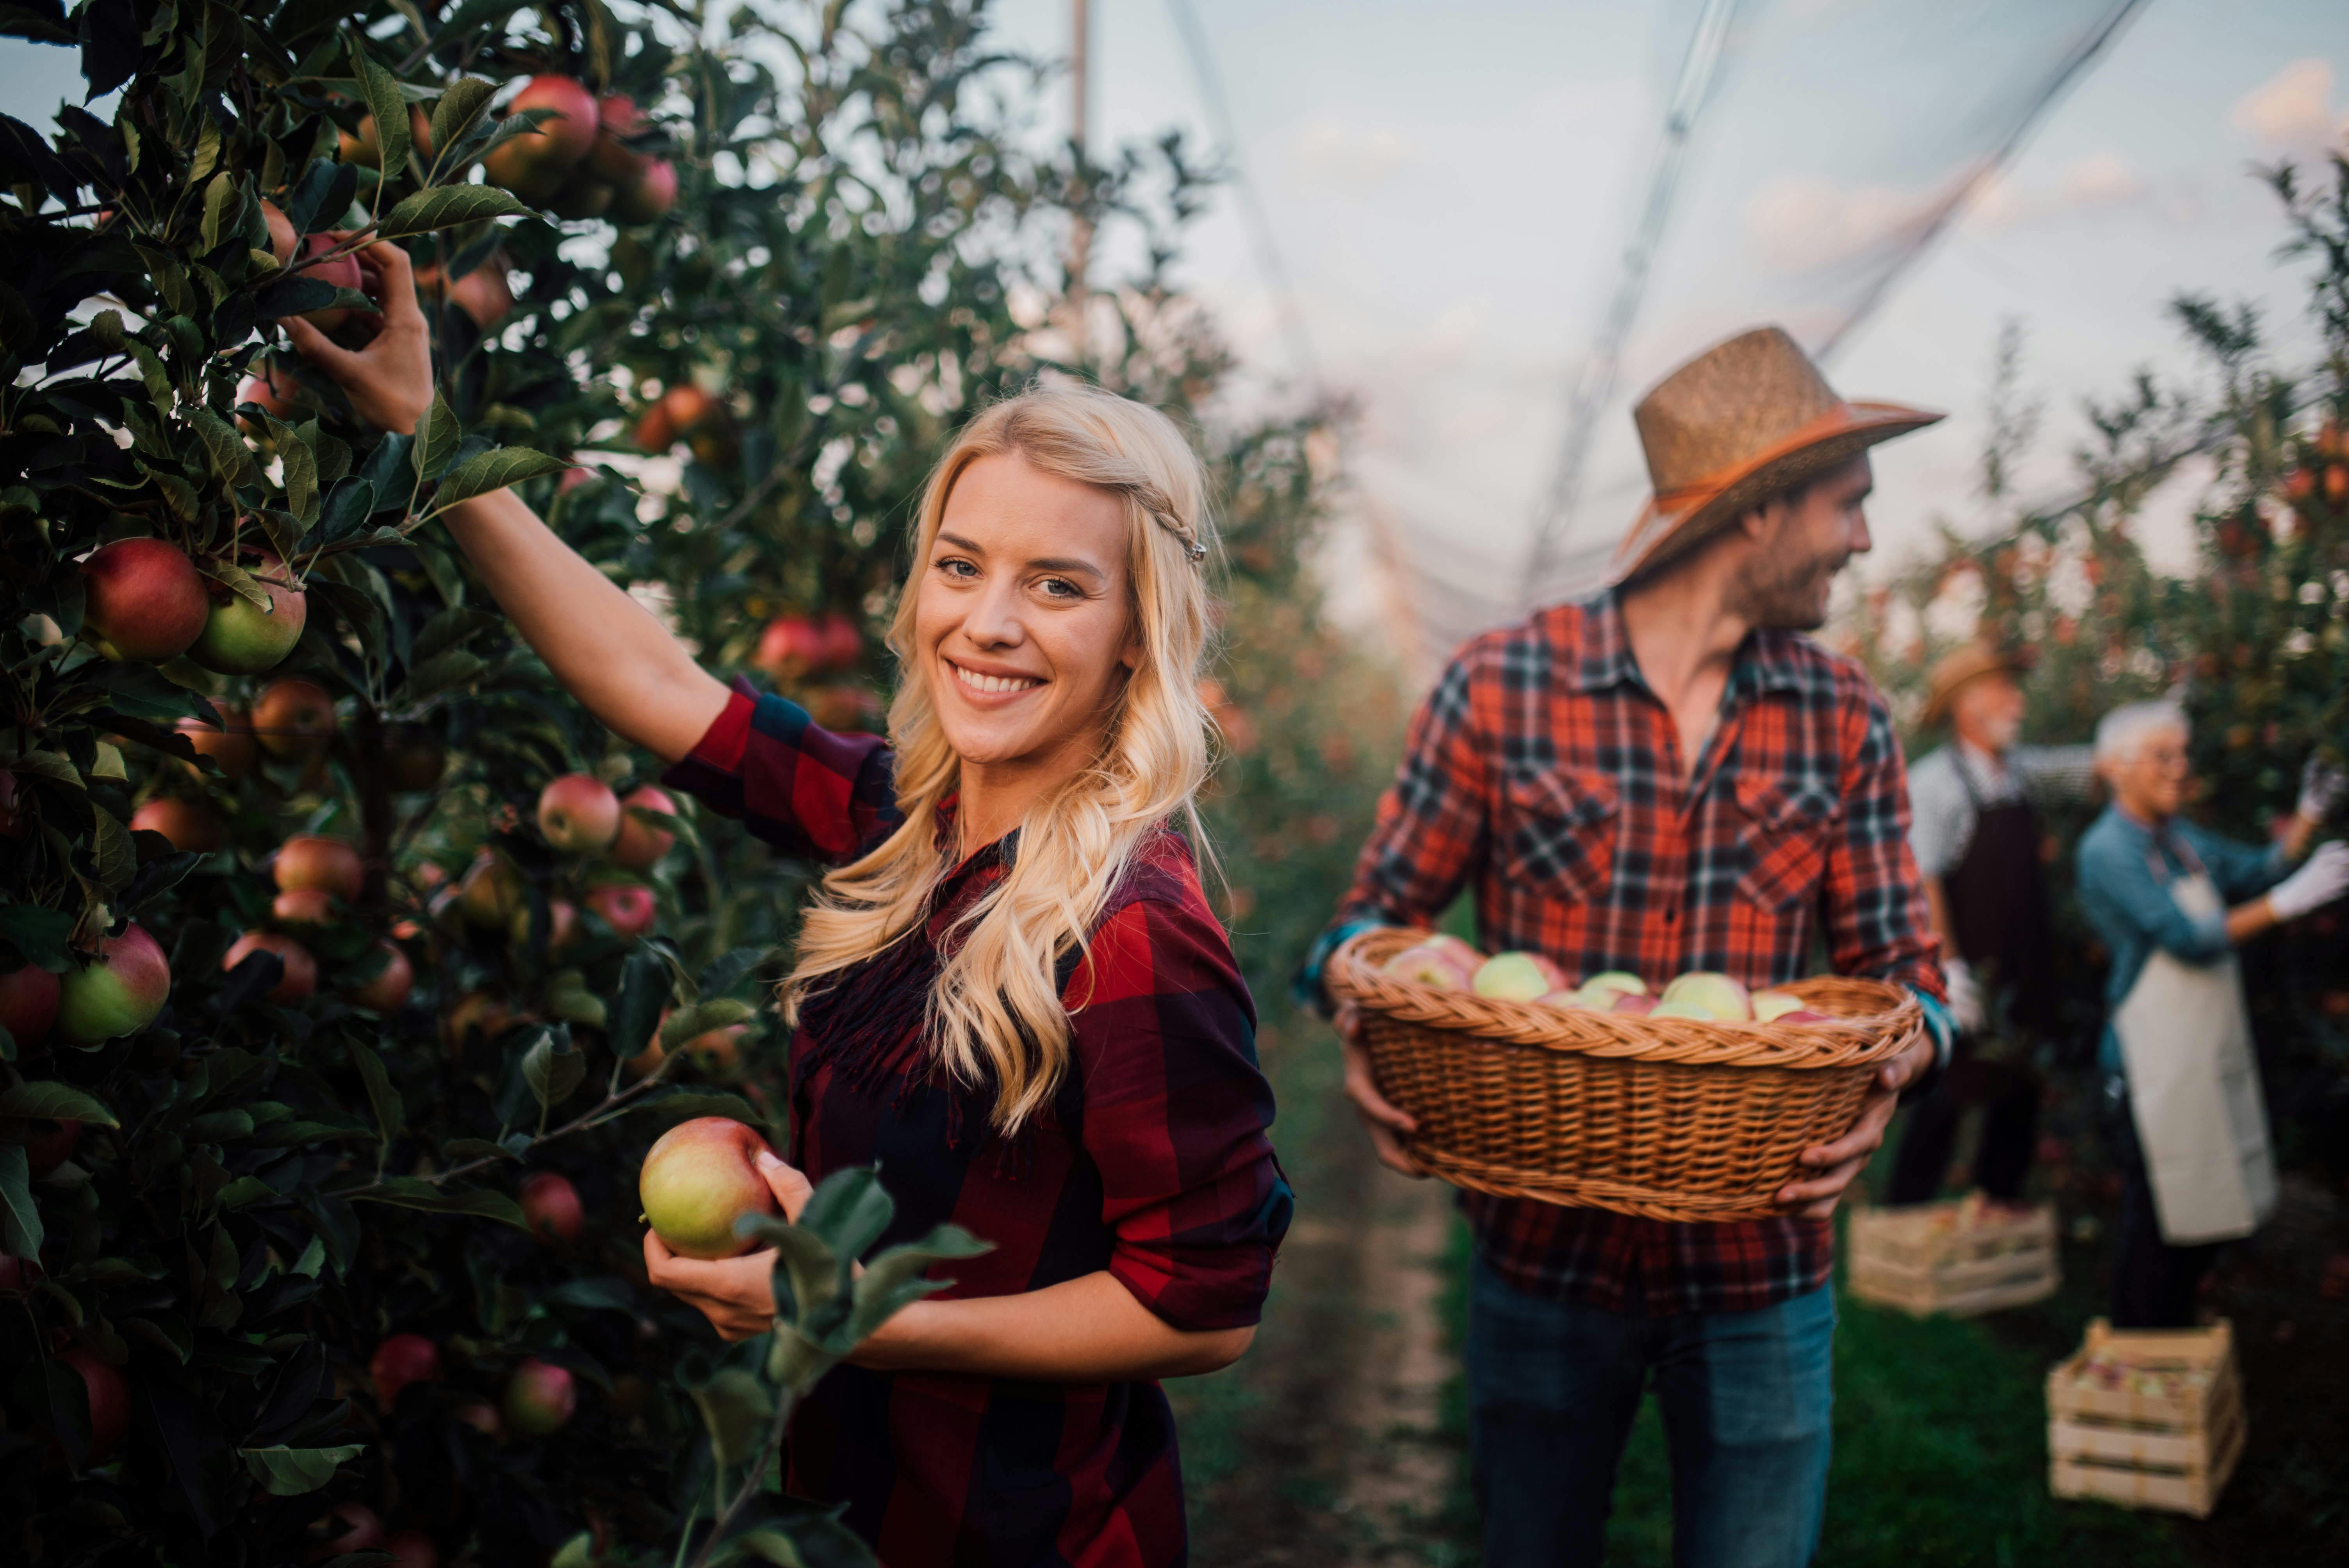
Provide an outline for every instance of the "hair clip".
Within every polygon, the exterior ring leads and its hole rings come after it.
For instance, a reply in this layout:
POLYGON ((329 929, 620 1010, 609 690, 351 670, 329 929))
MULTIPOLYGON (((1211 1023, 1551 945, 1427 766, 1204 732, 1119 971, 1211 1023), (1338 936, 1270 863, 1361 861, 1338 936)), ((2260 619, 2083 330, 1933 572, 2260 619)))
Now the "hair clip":
POLYGON ((1194 541, 1187 543, 1186 552, 1189 559, 1195 562, 1203 561, 1207 553, 1206 548, 1203 542, 1194 541))

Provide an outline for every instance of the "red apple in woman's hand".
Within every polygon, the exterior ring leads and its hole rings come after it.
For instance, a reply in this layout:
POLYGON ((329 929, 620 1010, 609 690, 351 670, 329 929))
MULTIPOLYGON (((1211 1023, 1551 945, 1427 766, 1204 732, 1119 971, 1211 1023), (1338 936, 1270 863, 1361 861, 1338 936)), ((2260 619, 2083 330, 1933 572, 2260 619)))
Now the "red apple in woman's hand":
POLYGON ((755 1163, 767 1144, 755 1129, 724 1117, 705 1117, 687 1120, 662 1136, 647 1153, 640 1171, 639 1189, 643 1212, 660 1240, 678 1256, 703 1260, 735 1257, 754 1249, 756 1243, 735 1235, 735 1222, 743 1215, 779 1213, 771 1189, 755 1163))

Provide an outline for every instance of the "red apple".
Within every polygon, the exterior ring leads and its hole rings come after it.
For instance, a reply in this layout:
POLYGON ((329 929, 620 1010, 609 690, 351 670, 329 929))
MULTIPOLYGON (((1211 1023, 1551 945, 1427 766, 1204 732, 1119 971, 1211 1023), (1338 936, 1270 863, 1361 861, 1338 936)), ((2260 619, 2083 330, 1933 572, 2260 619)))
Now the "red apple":
POLYGON ((252 574, 270 603, 268 610, 257 608, 242 596, 216 586, 212 591, 207 623, 189 654, 202 666, 224 674, 251 675, 264 672, 280 664, 300 640, 306 620, 306 593, 288 584, 285 564, 269 554, 251 566, 252 574))
POLYGON ((584 898, 587 908, 599 915, 618 935, 632 938, 640 936, 653 928, 658 913, 653 889, 640 883, 605 883, 590 890, 584 898))
MULTIPOLYGON (((258 375, 248 377, 240 386, 235 397, 238 405, 254 404, 284 423, 298 423, 304 415, 298 381, 290 374, 270 366, 258 375)), ((239 419, 244 431, 257 439, 267 437, 267 427, 257 421, 239 419)))
POLYGON ((393 1568, 439 1568, 440 1557, 437 1544, 431 1537, 420 1532, 404 1531, 387 1537, 380 1549, 392 1554, 394 1561, 393 1568))
POLYGON ((603 216, 612 204, 615 193, 611 185, 601 181, 584 163, 571 170, 543 203, 546 211, 555 217, 567 220, 586 220, 603 216))
MULTIPOLYGON (((361 116, 356 133, 337 130, 339 161, 374 169, 381 168, 381 152, 375 117, 371 113, 361 116)), ((428 169, 433 155, 430 122, 420 105, 410 105, 409 111, 413 166, 420 170, 428 169)))
POLYGON ((533 1358, 523 1361, 510 1377, 503 1399, 503 1412, 508 1425, 525 1437, 550 1436, 568 1423, 576 1407, 576 1387, 569 1369, 533 1358))
POLYGON ((1641 994, 1623 993, 1617 995, 1609 1011, 1641 1016, 1652 1013, 1658 1005, 1655 997, 1641 994))
POLYGON ((160 796, 142 804, 134 813, 129 826, 134 830, 150 830, 162 834, 177 851, 209 853, 219 849, 223 841, 223 826, 209 807, 201 802, 160 796))
POLYGON ((376 946, 385 956, 382 968, 350 993, 352 1002, 361 1006, 380 1014, 396 1013, 405 1006, 414 985, 414 969, 405 952, 389 941, 379 941, 376 946))
POLYGON ((357 901, 365 883, 365 867, 358 850, 343 840, 317 835, 297 835, 285 841, 277 853, 273 869, 275 883, 281 890, 316 889, 349 903, 357 901))
POLYGON ((7 1119, 17 1130, 25 1149, 30 1174, 36 1179, 48 1175, 75 1155, 83 1124, 78 1119, 54 1120, 36 1119, 7 1119))
POLYGON ((612 861, 626 869, 641 872, 649 870, 674 846, 675 832, 641 820, 633 814, 636 808, 674 817, 678 810, 677 802, 661 789, 647 785, 637 788, 623 799, 624 815, 620 830, 607 855, 612 861))
POLYGON ((704 1260, 728 1259, 755 1249, 757 1243, 736 1236, 734 1223, 741 1215, 778 1213, 773 1194, 754 1161, 767 1145, 759 1133, 745 1124, 722 1117, 703 1117, 682 1122, 657 1140, 647 1155, 639 1174, 640 1203, 646 1218, 667 1247, 678 1256, 704 1260))
POLYGON ((823 616, 820 630, 823 663, 832 669, 846 669, 854 666, 862 656, 864 645, 863 634, 856 622, 843 612, 830 611, 823 616))
POLYGON ((264 199, 260 204, 269 236, 269 250, 282 268, 292 261, 299 238, 286 214, 272 201, 264 199))
POLYGON ((598 179, 609 186, 626 188, 637 183, 644 172, 647 160, 626 145, 626 139, 640 135, 645 129, 645 119, 630 97, 621 94, 607 94, 597 100, 598 130, 587 156, 585 167, 598 179))
POLYGON ((279 892, 272 902, 272 915, 281 923, 299 925, 321 925, 329 923, 334 920, 335 902, 333 895, 320 888, 300 888, 279 892))
POLYGON ((210 606, 202 580, 183 551, 158 538, 119 540, 97 550, 82 562, 87 623, 109 657, 160 664, 186 651, 202 632, 210 606))
POLYGON ((804 616, 792 614, 775 617, 765 628, 750 661, 753 666, 780 679, 796 679, 820 667, 826 661, 827 648, 823 634, 816 623, 804 616))
POLYGON ((256 950, 277 954, 284 965, 280 981, 265 994, 267 1000, 284 1006, 295 1004, 314 995, 318 982, 316 960, 301 944, 278 933, 247 932, 226 953, 222 966, 224 972, 233 970, 256 950))
POLYGON ((263 692, 253 708, 252 722, 254 734, 264 750, 282 759, 310 759, 323 754, 336 727, 334 699, 324 688, 306 679, 289 677, 272 682, 263 692))
POLYGON ((61 987, 57 975, 30 965, 0 975, 0 1027, 5 1027, 20 1053, 46 1039, 58 1015, 61 987))
POLYGON ((439 266, 427 265, 415 271, 416 290, 428 307, 435 311, 452 303, 484 333, 498 325, 512 310, 515 304, 502 259, 492 256, 457 279, 453 284, 444 285, 439 266))
POLYGON ((594 144, 598 126, 595 99, 579 82, 566 77, 546 75, 533 77, 510 103, 511 111, 541 108, 555 110, 555 117, 543 121, 533 130, 513 137, 493 150, 483 162, 487 181, 535 205, 552 197, 572 168, 585 158, 594 144))
POLYGON ((92 1044, 143 1029, 160 1011, 169 994, 171 978, 168 962, 158 943, 135 923, 101 944, 99 959, 62 977, 57 1023, 66 1038, 80 1044, 92 1044))
POLYGON ((696 1067, 706 1075, 716 1078, 730 1077, 740 1065, 740 1041, 749 1034, 748 1025, 734 1025, 709 1031, 686 1041, 681 1047, 692 1059, 696 1067))
POLYGON ((84 1462, 94 1464, 104 1461, 119 1447, 127 1436, 130 1416, 129 1389, 120 1371, 79 1346, 65 1351, 57 1359, 73 1367, 83 1379, 88 1404, 90 1444, 84 1462))
POLYGON ((667 159, 650 159, 635 182, 616 189, 609 215, 617 223, 633 226, 653 223, 667 214, 676 203, 678 184, 676 170, 667 159))
POLYGON ((396 1407, 400 1391, 410 1384, 440 1381, 443 1373, 438 1344, 427 1337, 409 1331, 388 1336, 379 1345, 369 1360, 369 1375, 381 1407, 388 1411, 396 1407))
POLYGON ((543 1240, 572 1241, 579 1235, 584 1226, 584 1211, 577 1191, 568 1179, 556 1171, 535 1171, 522 1183, 519 1202, 530 1229, 543 1240))
MULTIPOLYGON (((249 774, 255 759, 256 742, 249 722, 243 711, 226 707, 217 707, 225 728, 215 728, 195 718, 181 718, 175 723, 175 731, 187 737, 198 755, 212 758, 223 778, 239 780, 249 774)), ((191 768, 191 771, 202 778, 202 769, 191 768)))
POLYGON ((1475 966, 1462 964, 1454 951, 1425 942, 1398 953, 1382 965, 1383 972, 1407 981, 1446 990, 1469 990, 1475 966))
POLYGON ((504 1430, 503 1419, 496 1407, 483 1400, 469 1400, 457 1404, 451 1413, 455 1419, 478 1430, 492 1439, 502 1438, 504 1430))
MULTIPOLYGON (((362 291, 364 277, 355 255, 346 254, 327 261, 296 268, 296 275, 311 278, 336 288, 362 291)), ((329 306, 303 313, 303 318, 323 332, 332 333, 346 323, 353 312, 346 306, 329 306)), ((300 255, 305 261, 330 253, 349 237, 346 234, 331 232, 308 235, 302 242, 300 255)))
POLYGON ((576 853, 598 852, 611 847, 620 831, 623 807, 608 785, 590 774, 575 773, 559 777, 543 788, 537 809, 538 822, 548 843, 559 851, 576 853))
POLYGON ((29 1291, 39 1277, 41 1270, 37 1261, 0 1253, 0 1295, 20 1295, 29 1291))

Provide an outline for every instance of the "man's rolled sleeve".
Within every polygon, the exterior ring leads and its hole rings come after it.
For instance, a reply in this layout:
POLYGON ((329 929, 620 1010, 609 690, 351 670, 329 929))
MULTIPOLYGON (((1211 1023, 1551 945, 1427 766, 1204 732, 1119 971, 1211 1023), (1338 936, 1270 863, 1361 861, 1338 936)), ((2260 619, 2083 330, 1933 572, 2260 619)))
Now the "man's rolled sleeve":
POLYGON ((1901 983, 1943 1005, 1947 1000, 1920 875, 1909 844, 1906 771, 1887 707, 1872 689, 1846 707, 1841 820, 1831 836, 1824 888, 1826 929, 1836 972, 1901 983))

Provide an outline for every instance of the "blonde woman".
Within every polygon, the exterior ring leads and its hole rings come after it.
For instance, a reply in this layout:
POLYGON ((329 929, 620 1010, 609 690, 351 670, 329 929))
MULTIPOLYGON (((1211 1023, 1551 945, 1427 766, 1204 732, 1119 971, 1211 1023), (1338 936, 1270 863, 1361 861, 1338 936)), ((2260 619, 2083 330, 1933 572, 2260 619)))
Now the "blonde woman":
MULTIPOLYGON (((1034 389, 987 409, 949 445, 921 500, 911 574, 888 634, 903 671, 886 739, 827 733, 788 700, 728 690, 638 605, 561 542, 510 491, 452 508, 449 527, 523 636, 577 697, 614 730, 676 763, 667 778, 785 850, 830 865, 787 985, 793 1167, 767 1155, 768 1178, 790 1214, 829 1171, 876 1162, 898 1208, 891 1241, 951 1220, 997 1245, 955 1268, 955 1287, 903 1312, 820 1386, 794 1424, 789 1490, 847 1507, 846 1521, 891 1565, 1176 1564, 1186 1555, 1173 1419, 1155 1378, 1221 1368, 1248 1346, 1291 1202, 1267 1135, 1274 1107, 1253 1055, 1254 1008, 1181 834, 1207 768, 1208 719, 1195 692, 1210 614, 1203 570, 1211 542, 1202 467, 1172 423, 1143 405, 1073 385, 1034 389)), ((386 303, 382 332, 363 351, 345 351, 295 323, 295 340, 378 425, 411 430, 429 400, 429 356, 404 254, 385 243, 362 253, 386 303)), ((771 1322, 770 1253, 719 1264, 678 1259, 647 1233, 647 1272, 737 1338, 771 1322)))

